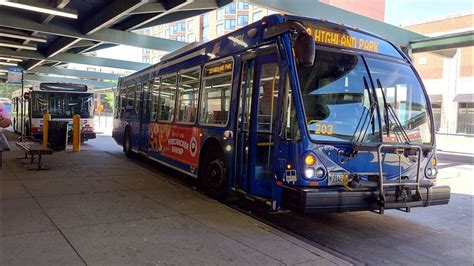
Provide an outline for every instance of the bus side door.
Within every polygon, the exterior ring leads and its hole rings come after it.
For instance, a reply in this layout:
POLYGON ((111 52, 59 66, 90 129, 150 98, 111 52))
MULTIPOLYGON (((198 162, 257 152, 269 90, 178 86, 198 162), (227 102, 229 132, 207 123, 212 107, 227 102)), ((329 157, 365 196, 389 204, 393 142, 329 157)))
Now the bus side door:
POLYGON ((139 150, 145 152, 149 151, 148 150, 148 146, 149 132, 148 130, 150 121, 150 89, 149 82, 145 80, 142 84, 142 98, 140 112, 140 129, 139 146, 139 150))
POLYGON ((271 52, 267 52, 243 63, 243 69, 239 119, 238 125, 238 153, 237 164, 239 183, 246 187, 240 187, 251 194, 266 197, 271 197, 273 177, 273 160, 275 147, 274 143, 275 133, 275 120, 280 80, 280 73, 277 55, 275 49, 271 49, 271 52))
POLYGON ((130 109, 130 121, 132 128, 132 145, 133 149, 137 149, 137 151, 140 147, 141 125, 141 120, 142 98, 143 94, 142 85, 141 83, 137 83, 134 88, 134 98, 133 107, 131 111, 130 109))

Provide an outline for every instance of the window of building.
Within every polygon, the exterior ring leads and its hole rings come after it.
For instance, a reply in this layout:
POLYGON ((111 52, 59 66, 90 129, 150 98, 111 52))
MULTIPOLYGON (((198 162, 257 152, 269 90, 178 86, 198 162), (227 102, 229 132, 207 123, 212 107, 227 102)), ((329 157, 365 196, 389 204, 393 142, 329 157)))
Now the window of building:
POLYGON ((472 134, 474 134, 474 102, 471 102, 467 103, 458 103, 458 112, 457 129, 457 133, 472 134))
POLYGON ((177 26, 177 31, 182 32, 184 32, 186 30, 185 23, 186 22, 178 22, 176 26, 177 26))
POLYGON ((189 21, 188 19, 187 25, 188 31, 192 31, 194 28, 194 19, 190 19, 189 21))
POLYGON ((217 10, 216 15, 216 19, 218 20, 222 20, 224 17, 224 10, 225 9, 221 8, 217 10))
POLYGON ((177 25, 173 25, 169 28, 171 28, 171 34, 175 34, 178 30, 178 29, 177 25))
POLYGON ((203 36, 202 37, 204 42, 207 42, 209 39, 209 27, 205 27, 204 29, 203 27, 203 33, 202 31, 203 36))
POLYGON ((235 19, 225 19, 225 30, 234 30, 235 28, 235 23, 236 23, 235 19))
POLYGON ((217 25, 216 26, 216 32, 217 36, 219 36, 223 34, 224 32, 224 28, 223 24, 219 24, 217 25))
POLYGON ((199 94, 200 68, 198 68, 188 71, 182 72, 180 76, 180 80, 178 90, 178 104, 177 121, 184 122, 195 122, 197 115, 197 110, 199 94))
POLYGON ((249 9, 249 5, 246 3, 242 2, 238 2, 238 9, 248 10, 249 9))
POLYGON ((200 114, 199 123, 204 124, 223 125, 227 124, 229 112, 232 83, 232 76, 233 64, 232 60, 226 60, 206 66, 204 70, 203 87, 201 97, 200 114))
POLYGON ((151 93, 151 116, 150 120, 152 121, 156 121, 158 117, 158 113, 159 107, 158 109, 159 93, 160 80, 159 78, 155 78, 153 82, 151 93))
POLYGON ((439 132, 440 128, 442 108, 442 104, 440 102, 436 103, 434 103, 432 102, 431 104, 433 116, 435 127, 435 131, 438 132, 439 132))
POLYGON ((186 39, 184 35, 180 35, 176 37, 176 40, 181 41, 187 41, 184 39, 186 39))
POLYGON ((253 13, 252 17, 253 21, 254 22, 262 18, 263 14, 263 13, 262 11, 258 11, 258 12, 253 13))
POLYGON ((174 117, 174 111, 176 91, 176 83, 177 79, 175 74, 174 76, 170 76, 162 78, 161 85, 159 92, 159 101, 158 112, 159 110, 158 120, 163 121, 172 121, 174 117))
POLYGON ((190 33, 192 34, 188 34, 187 39, 188 42, 195 42, 196 41, 194 33, 190 33))
POLYGON ((167 29, 166 28, 164 36, 165 38, 169 38, 170 32, 170 31, 171 30, 167 29))
POLYGON ((207 14, 202 15, 202 18, 203 28, 207 26, 209 26, 209 13, 205 13, 207 14))
POLYGON ((233 2, 229 4, 225 7, 225 13, 228 14, 235 14, 236 12, 236 7, 235 2, 233 2))
POLYGON ((237 25, 239 26, 243 26, 248 24, 248 15, 238 15, 237 18, 237 25))

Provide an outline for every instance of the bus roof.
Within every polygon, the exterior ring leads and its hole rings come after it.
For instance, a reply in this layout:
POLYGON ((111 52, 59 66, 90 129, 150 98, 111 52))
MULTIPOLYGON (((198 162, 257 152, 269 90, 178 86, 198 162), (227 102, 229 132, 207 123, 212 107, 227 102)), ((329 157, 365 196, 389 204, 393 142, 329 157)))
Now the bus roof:
POLYGON ((217 38, 208 42, 197 45, 192 43, 165 56, 163 61, 125 77, 119 78, 118 87, 130 85, 141 81, 148 80, 157 75, 163 69, 179 67, 178 64, 190 59, 201 57, 201 61, 205 62, 215 58, 224 57, 269 41, 264 38, 265 31, 269 28, 288 21, 296 21, 301 23, 306 27, 308 33, 313 36, 317 44, 325 46, 334 46, 346 49, 353 49, 365 52, 370 52, 404 59, 399 50, 390 42, 374 34, 348 26, 332 22, 316 19, 298 16, 274 14, 263 18, 260 20, 217 38))

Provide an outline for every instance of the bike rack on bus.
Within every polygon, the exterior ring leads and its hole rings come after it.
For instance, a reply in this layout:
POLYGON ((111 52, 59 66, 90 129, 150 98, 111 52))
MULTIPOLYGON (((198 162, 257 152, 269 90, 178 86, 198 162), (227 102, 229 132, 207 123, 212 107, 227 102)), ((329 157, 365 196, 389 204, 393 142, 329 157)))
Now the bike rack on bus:
MULTIPOLYGON (((422 199, 420 191, 420 179, 421 160, 422 148, 416 145, 402 144, 389 144, 383 143, 378 146, 377 151, 379 171, 379 213, 383 214, 385 208, 393 208, 400 209, 404 208, 406 212, 410 212, 410 206, 419 203, 422 199), (399 159, 399 178, 397 183, 385 183, 383 175, 382 150, 393 149, 395 154, 397 154, 399 159), (417 150, 416 182, 403 182, 401 163, 401 156, 408 152, 414 149, 417 150), (395 193, 396 201, 394 202, 387 202, 386 196, 385 191, 386 193, 385 187, 396 187, 395 193), (415 198, 411 202, 406 202, 407 197, 405 188, 407 186, 416 186, 415 198), (397 202, 400 195, 405 202, 397 202)), ((411 193, 410 187, 408 189, 409 193, 411 193)))
POLYGON ((421 156, 423 152, 421 146, 401 143, 383 143, 379 144, 373 143, 372 145, 365 143, 359 143, 353 146, 354 151, 368 151, 377 152, 378 166, 378 202, 379 208, 378 213, 383 214, 385 209, 396 209, 403 210, 410 213, 411 206, 415 206, 419 204, 422 199, 420 189, 420 184, 421 180, 420 176, 421 162, 421 156), (391 182, 386 182, 384 179, 382 151, 391 150, 399 157, 399 175, 398 182, 395 183, 391 182), (401 162, 401 156, 406 156, 415 155, 412 151, 416 151, 417 158, 416 175, 416 182, 405 182, 402 175, 401 162), (391 202, 387 201, 387 196, 386 192, 388 187, 395 187, 395 201, 391 202), (411 196, 411 190, 409 186, 416 188, 415 195, 411 196), (403 201, 399 201, 400 197, 403 201))

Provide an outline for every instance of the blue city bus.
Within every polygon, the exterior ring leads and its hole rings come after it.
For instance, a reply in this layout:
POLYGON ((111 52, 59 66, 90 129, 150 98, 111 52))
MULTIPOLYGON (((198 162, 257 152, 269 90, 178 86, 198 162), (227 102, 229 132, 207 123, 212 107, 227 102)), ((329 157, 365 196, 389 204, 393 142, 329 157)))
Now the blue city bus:
POLYGON ((128 156, 140 155, 196 178, 201 188, 214 198, 222 200, 231 194, 242 194, 247 198, 267 204, 273 210, 290 209, 305 213, 329 211, 352 211, 367 210, 383 213, 386 208, 408 211, 413 207, 447 204, 450 197, 450 187, 435 185, 437 167, 433 116, 428 97, 419 77, 409 59, 401 50, 387 40, 357 29, 325 21, 295 16, 272 15, 206 43, 186 47, 164 57, 161 62, 118 80, 113 137, 128 156))

